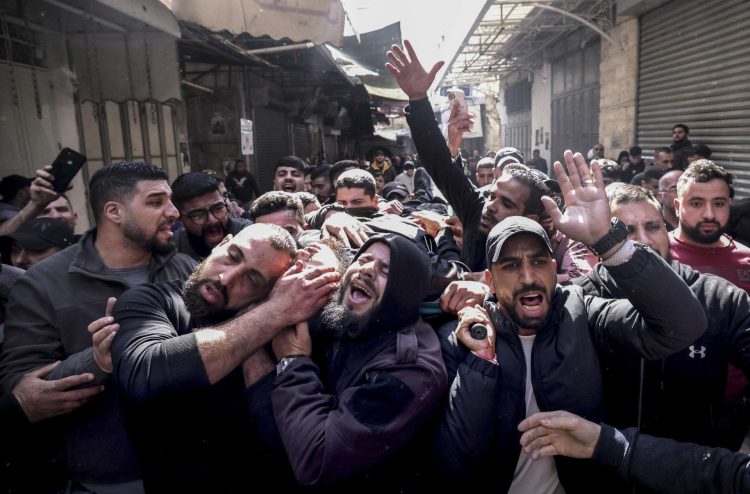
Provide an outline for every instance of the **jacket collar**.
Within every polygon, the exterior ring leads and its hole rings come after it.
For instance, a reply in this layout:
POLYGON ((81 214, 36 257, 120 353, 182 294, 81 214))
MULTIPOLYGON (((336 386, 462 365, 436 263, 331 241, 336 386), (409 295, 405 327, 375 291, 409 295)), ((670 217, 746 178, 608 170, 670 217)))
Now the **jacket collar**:
MULTIPOLYGON (((106 280, 122 282, 118 277, 108 274, 109 270, 104 263, 95 245, 97 230, 95 227, 86 232, 77 245, 78 249, 68 270, 69 273, 81 273, 87 276, 106 280)), ((156 254, 152 254, 149 263, 149 279, 153 279, 153 274, 160 270, 173 257, 175 252, 173 251, 166 255, 156 254)))

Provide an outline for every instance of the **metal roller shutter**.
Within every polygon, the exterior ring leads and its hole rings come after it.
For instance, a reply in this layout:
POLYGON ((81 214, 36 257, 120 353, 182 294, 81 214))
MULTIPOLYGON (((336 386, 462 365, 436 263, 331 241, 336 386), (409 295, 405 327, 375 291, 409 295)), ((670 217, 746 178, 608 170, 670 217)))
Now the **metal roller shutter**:
POLYGON ((309 125, 296 123, 294 126, 294 155, 304 160, 309 160, 313 157, 311 155, 310 134, 309 125))
POLYGON ((257 167, 256 176, 262 193, 272 189, 275 166, 279 158, 290 154, 288 123, 285 113, 266 107, 254 107, 253 111, 255 147, 255 156, 257 167))
POLYGON ((671 144, 671 128, 676 123, 686 123, 690 128, 690 141, 708 144, 713 152, 712 159, 737 174, 737 192, 740 197, 750 197, 750 2, 739 0, 716 0, 709 2, 698 0, 675 0, 641 17, 637 141, 646 154, 651 154, 654 148, 671 144))

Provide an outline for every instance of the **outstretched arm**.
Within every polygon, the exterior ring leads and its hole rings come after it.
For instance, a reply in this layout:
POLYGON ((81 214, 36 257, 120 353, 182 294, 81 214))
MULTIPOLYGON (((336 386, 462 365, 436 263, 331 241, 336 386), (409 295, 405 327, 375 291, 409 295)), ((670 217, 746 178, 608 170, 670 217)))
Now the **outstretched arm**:
POLYGON ((628 481, 633 481, 657 492, 672 493, 750 493, 750 456, 743 453, 734 453, 728 450, 678 442, 668 439, 639 434, 636 429, 617 430, 604 424, 598 425, 568 412, 556 411, 533 414, 518 425, 522 432, 521 443, 526 453, 531 455, 535 460, 545 456, 560 455, 576 458, 590 458, 599 463, 614 468, 619 475, 628 481))
MULTIPOLYGON (((466 178, 461 169, 453 164, 451 158, 452 154, 435 120, 431 105, 427 99, 427 92, 444 62, 437 62, 430 71, 425 70, 408 40, 404 40, 405 51, 394 44, 387 56, 390 61, 385 67, 393 74, 402 90, 406 93, 410 101, 407 118, 418 153, 427 171, 455 211, 460 220, 466 225, 478 223, 485 200, 466 178)), ((457 148, 460 141, 456 139, 456 132, 467 131, 471 124, 471 115, 466 114, 456 117, 454 113, 449 128, 453 147, 457 148)))

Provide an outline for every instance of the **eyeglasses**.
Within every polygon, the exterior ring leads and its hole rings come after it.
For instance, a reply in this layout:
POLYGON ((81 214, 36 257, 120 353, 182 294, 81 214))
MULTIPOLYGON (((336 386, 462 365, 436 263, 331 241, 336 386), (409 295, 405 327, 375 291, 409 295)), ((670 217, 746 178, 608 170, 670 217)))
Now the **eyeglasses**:
POLYGON ((671 186, 667 188, 658 190, 661 192, 674 193, 677 191, 677 186, 675 185, 676 186, 671 186))
POLYGON ((228 208, 226 204, 224 202, 218 203, 212 206, 208 209, 201 209, 192 211, 184 215, 192 222, 198 226, 207 222, 209 212, 215 219, 219 220, 227 216, 228 208))

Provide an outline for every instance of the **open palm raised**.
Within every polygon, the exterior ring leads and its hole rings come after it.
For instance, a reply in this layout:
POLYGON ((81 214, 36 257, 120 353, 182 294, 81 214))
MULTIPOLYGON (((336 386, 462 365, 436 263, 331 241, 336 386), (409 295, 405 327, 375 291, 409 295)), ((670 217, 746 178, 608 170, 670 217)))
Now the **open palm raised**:
POLYGON ((565 213, 561 212, 554 200, 548 197, 543 198, 544 207, 550 215, 556 227, 564 234, 573 240, 577 240, 587 245, 592 245, 602 238, 609 232, 611 225, 611 213, 599 164, 594 161, 590 169, 582 155, 578 153, 573 154, 570 150, 565 150, 564 157, 567 170, 558 162, 554 162, 554 168, 565 202, 565 213))

